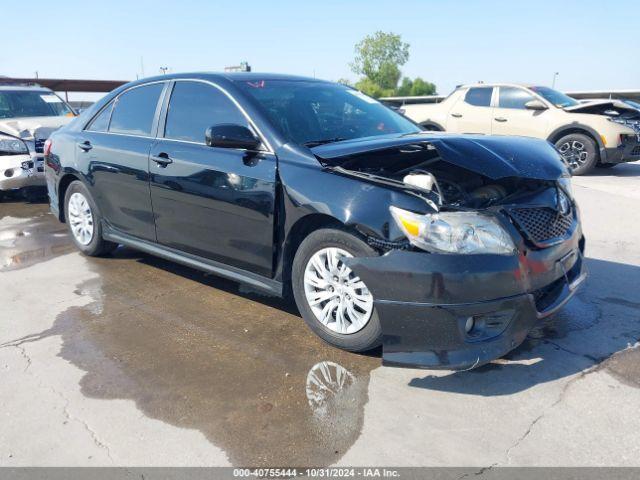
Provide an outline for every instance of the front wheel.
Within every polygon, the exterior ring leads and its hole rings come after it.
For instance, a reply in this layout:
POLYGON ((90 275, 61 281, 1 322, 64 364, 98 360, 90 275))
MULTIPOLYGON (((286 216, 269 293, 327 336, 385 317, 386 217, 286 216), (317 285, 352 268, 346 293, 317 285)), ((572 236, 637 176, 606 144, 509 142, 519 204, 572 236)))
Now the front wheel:
POLYGON ((292 289, 297 306, 305 321, 314 332, 327 342, 342 349, 350 351, 366 351, 381 345, 382 335, 380 323, 373 301, 373 296, 365 284, 344 262, 344 258, 378 255, 371 247, 358 238, 342 230, 334 229, 321 229, 312 233, 303 241, 295 255, 292 270, 292 289))
POLYGON ((570 168, 573 175, 582 175, 588 173, 595 167, 598 162, 599 158, 595 142, 589 137, 583 134, 576 133, 567 135, 559 139, 555 144, 564 160, 570 168))
POLYGON ((102 233, 101 216, 97 207, 93 199, 85 185, 79 181, 74 181, 68 187, 65 194, 65 219, 76 247, 88 256, 99 256, 113 251, 117 246, 117 244, 107 241, 102 238, 102 233))

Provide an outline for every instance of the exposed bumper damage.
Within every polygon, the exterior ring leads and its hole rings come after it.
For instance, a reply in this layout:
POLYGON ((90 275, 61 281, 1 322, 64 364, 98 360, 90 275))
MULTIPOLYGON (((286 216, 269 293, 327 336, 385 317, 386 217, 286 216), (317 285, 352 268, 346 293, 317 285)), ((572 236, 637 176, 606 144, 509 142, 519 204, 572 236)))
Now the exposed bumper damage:
POLYGON ((45 181, 42 157, 35 156, 35 155, 26 154, 24 155, 18 155, 2 156, 2 161, 0 169, 0 191, 4 191, 28 187, 41 186, 45 186, 45 181))
POLYGON ((383 332, 383 363, 387 365, 426 368, 464 369, 479 366, 505 354, 519 345, 539 320, 554 313, 569 300, 586 277, 586 272, 583 264, 584 238, 578 228, 569 241, 543 250, 525 250, 517 256, 483 255, 448 255, 396 250, 379 257, 355 258, 345 261, 365 282, 373 293, 383 332), (469 318, 473 318, 473 328, 467 332, 466 328, 469 318))
POLYGON ((26 118, 7 119, 0 121, 0 133, 14 137, 23 141, 27 147, 29 153, 22 155, 0 155, 0 191, 4 191, 30 187, 46 186, 43 161, 43 149, 45 140, 58 128, 72 120, 70 117, 24 117, 26 118))

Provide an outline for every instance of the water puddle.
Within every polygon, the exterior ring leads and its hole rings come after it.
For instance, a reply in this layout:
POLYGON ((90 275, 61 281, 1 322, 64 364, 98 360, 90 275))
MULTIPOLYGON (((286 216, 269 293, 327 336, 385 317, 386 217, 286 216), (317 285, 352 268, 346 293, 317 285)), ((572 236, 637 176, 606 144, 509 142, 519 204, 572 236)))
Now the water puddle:
POLYGON ((224 449, 234 465, 328 465, 337 461, 355 441, 361 432, 370 371, 380 365, 380 357, 351 354, 328 346, 311 333, 290 304, 278 299, 240 291, 236 284, 127 249, 119 248, 111 258, 90 258, 90 266, 99 276, 77 286, 74 293, 92 299, 86 306, 70 308, 59 314, 52 328, 31 340, 59 334, 63 340, 60 356, 86 372, 80 383, 82 393, 90 398, 132 400, 146 416, 180 427, 200 430, 215 446, 224 449))
POLYGON ((73 247, 65 225, 60 223, 49 212, 47 204, 12 203, 0 203, 0 272, 23 268, 73 251, 73 247))

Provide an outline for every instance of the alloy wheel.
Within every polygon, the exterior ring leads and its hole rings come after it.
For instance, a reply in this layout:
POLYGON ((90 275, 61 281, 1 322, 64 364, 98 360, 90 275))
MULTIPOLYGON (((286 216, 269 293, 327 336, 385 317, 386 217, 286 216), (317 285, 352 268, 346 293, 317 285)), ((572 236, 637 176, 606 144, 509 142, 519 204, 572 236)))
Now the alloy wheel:
POLYGON ((580 167, 586 163, 588 159, 588 152, 585 146, 581 141, 573 140, 562 143, 559 148, 560 153, 572 170, 574 170, 580 167))
POLYGON ((94 224, 92 211, 88 201, 84 195, 76 191, 70 196, 68 205, 69 221, 72 233, 77 242, 83 245, 88 245, 93 238, 94 230, 94 224))
POLYGON ((309 260, 304 271, 304 289, 307 302, 318 321, 332 331, 341 334, 353 334, 363 329, 370 320, 373 310, 373 297, 363 281, 349 268, 345 265, 342 259, 352 257, 350 253, 340 248, 330 247, 319 250, 309 260))

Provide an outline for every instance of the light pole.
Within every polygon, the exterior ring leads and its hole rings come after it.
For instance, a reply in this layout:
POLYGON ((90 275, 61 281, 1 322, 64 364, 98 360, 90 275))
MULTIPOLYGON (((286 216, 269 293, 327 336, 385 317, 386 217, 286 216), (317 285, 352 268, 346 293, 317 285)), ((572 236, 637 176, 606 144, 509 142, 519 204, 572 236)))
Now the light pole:
POLYGON ((556 80, 559 74, 559 72, 555 72, 553 78, 552 84, 552 88, 556 88, 555 87, 556 80))
POLYGON ((169 68, 167 67, 160 67, 160 71, 161 71, 163 75, 166 74, 169 68))

